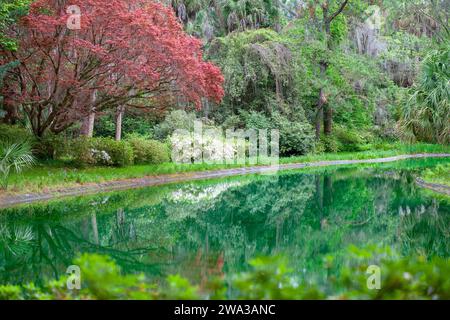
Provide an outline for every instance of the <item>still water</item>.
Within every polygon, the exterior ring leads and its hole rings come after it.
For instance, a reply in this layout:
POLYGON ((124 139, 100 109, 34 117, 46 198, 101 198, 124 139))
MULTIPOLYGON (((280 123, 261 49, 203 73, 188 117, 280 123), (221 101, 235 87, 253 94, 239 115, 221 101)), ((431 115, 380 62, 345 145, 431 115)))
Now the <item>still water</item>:
POLYGON ((389 245, 403 254, 418 253, 431 257, 436 255, 449 258, 450 205, 449 201, 417 186, 413 178, 418 172, 443 160, 410 160, 393 164, 370 167, 325 168, 312 171, 287 171, 274 175, 250 176, 177 184, 67 199, 0 210, 0 284, 33 282, 40 285, 46 278, 56 278, 62 275, 79 252, 95 252, 112 256, 125 273, 145 273, 149 279, 159 283, 170 274, 180 274, 201 285, 211 276, 227 275, 246 270, 250 259, 258 256, 285 255, 296 272, 319 278, 324 277, 323 259, 329 255, 339 256, 349 245, 364 246, 370 244, 389 245))

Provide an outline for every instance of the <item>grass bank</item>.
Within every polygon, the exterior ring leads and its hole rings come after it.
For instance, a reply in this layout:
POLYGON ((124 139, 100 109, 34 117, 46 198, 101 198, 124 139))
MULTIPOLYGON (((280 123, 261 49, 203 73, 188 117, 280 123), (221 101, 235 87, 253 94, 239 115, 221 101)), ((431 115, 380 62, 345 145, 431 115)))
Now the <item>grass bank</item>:
MULTIPOLYGON (((117 168, 107 167, 98 167, 76 168, 68 162, 59 162, 42 162, 32 168, 25 171, 20 174, 13 174, 10 178, 8 194, 20 194, 38 192, 47 192, 56 191, 65 188, 87 184, 107 182, 110 181, 168 174, 172 174, 241 167, 243 165, 205 164, 184 164, 166 163, 158 165, 137 165, 117 168)), ((411 145, 401 144, 383 144, 376 150, 350 153, 318 154, 297 157, 281 158, 280 164, 299 163, 305 163, 319 161, 344 160, 354 160, 380 158, 404 154, 427 153, 450 153, 450 149, 448 146, 424 144, 415 144, 411 145)), ((5 193, 5 191, 0 191, 0 195, 5 193)))

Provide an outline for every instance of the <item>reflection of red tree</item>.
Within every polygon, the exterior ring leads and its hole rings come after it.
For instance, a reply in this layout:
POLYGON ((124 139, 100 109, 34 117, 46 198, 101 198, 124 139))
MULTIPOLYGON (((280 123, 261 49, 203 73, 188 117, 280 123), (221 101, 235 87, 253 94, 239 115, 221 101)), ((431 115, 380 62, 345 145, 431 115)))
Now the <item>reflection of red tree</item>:
POLYGON ((202 252, 204 251, 200 248, 197 253, 194 264, 196 269, 200 271, 200 289, 203 290, 206 286, 208 282, 211 278, 216 277, 223 278, 224 276, 223 265, 224 267, 224 254, 222 250, 219 254, 217 258, 202 252))

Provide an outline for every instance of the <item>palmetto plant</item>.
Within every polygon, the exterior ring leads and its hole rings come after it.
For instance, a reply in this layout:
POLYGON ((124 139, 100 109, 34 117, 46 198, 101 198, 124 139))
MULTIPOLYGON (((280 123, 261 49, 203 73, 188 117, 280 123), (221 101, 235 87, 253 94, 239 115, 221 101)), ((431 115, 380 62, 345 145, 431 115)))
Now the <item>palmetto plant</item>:
POLYGON ((400 123, 404 134, 409 135, 409 138, 417 138, 418 140, 448 144, 450 140, 450 51, 447 46, 440 49, 432 51, 425 60, 422 68, 420 77, 418 82, 412 90, 412 95, 409 101, 403 108, 403 114, 400 123))
POLYGON ((22 171, 22 169, 32 166, 35 162, 35 160, 32 154, 31 149, 29 142, 28 141, 14 143, 6 142, 0 143, 0 189, 7 189, 9 176, 10 176, 11 170, 13 170, 18 173, 22 171))

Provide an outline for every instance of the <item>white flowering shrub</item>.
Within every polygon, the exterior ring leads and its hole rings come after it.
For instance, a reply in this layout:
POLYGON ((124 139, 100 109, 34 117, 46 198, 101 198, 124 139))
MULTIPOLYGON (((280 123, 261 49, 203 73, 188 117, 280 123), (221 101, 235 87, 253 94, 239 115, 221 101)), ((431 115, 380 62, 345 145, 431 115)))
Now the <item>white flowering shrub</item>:
POLYGON ((91 155, 94 160, 96 164, 105 165, 112 165, 113 163, 111 156, 105 151, 103 150, 91 149, 91 155))
POLYGON ((234 159, 236 150, 235 146, 231 143, 227 142, 219 130, 210 130, 216 132, 203 133, 203 135, 199 134, 190 133, 186 131, 177 131, 173 133, 171 137, 172 155, 172 161, 178 163, 191 163, 195 162, 218 163, 224 163, 225 161, 234 159))

